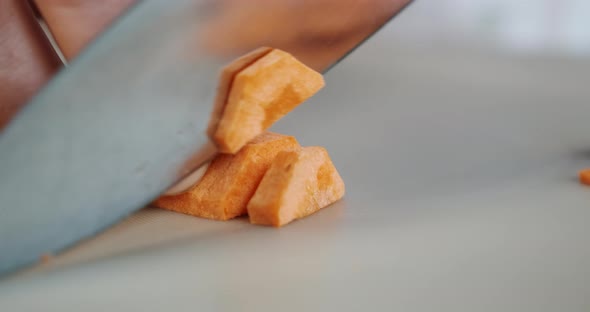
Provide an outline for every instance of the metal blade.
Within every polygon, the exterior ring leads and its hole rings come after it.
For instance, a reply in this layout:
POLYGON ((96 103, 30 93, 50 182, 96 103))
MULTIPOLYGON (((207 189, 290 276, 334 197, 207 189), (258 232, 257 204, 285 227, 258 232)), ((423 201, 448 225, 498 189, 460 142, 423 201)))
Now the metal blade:
POLYGON ((178 0, 174 1, 144 0, 132 9, 44 88, 0 135, 0 275, 36 261, 44 254, 57 252, 82 239, 97 233, 147 204, 175 182, 198 167, 215 154, 215 149, 205 134, 219 69, 234 57, 262 45, 284 49, 318 70, 326 70, 408 4, 409 0, 393 1, 389 0, 259 1, 198 1, 178 0))

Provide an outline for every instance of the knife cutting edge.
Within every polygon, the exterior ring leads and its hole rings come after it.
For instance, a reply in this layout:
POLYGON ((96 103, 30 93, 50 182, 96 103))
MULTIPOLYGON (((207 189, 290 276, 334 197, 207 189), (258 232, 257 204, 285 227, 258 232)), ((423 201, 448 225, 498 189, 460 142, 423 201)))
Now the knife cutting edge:
POLYGON ((43 88, 0 135, 0 197, 3 203, 0 209, 0 275, 38 261, 42 254, 55 253, 106 228, 149 203, 172 185, 188 176, 216 154, 216 149, 205 133, 211 110, 219 69, 235 57, 259 46, 272 46, 289 52, 317 71, 326 71, 382 26, 412 1, 406 0, 347 1, 329 0, 312 2, 255 0, 244 6, 241 1, 183 0, 168 1, 144 0, 131 9, 43 88), (279 18, 285 11, 291 19, 279 18))

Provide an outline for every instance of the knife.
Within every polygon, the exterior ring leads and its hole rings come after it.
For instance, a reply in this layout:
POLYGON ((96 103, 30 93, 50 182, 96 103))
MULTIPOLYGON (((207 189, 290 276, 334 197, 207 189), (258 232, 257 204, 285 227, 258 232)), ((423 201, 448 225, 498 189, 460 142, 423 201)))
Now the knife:
MULTIPOLYGON (((44 255, 57 253, 77 242, 100 232, 147 204, 172 186, 195 172, 216 154, 216 147, 205 134, 220 69, 234 58, 259 46, 269 46, 286 50, 316 70, 325 72, 408 5, 412 0, 347 0, 285 1, 191 0, 144 0, 131 8, 39 92, 0 134, 0 276, 36 262, 44 255)), ((185 181, 180 188, 189 186, 185 181)))

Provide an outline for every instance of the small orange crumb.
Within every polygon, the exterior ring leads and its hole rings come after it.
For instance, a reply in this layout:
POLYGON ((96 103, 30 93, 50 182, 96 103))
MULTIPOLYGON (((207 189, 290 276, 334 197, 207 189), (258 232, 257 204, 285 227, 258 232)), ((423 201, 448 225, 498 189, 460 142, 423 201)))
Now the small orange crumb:
POLYGON ((53 255, 49 253, 45 253, 40 256, 40 260, 41 264, 46 264, 50 262, 53 258, 53 255))
POLYGON ((580 183, 587 185, 590 185, 590 168, 582 170, 579 173, 579 177, 580 183))

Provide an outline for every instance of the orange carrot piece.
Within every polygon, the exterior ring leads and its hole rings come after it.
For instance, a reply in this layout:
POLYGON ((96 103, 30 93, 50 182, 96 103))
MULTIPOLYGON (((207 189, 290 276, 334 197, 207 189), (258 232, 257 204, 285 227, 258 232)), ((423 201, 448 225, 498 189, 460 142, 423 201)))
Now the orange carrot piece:
POLYGON ((247 213, 246 205, 254 193, 264 174, 268 169, 276 155, 281 151, 298 150, 300 146, 294 137, 267 132, 257 137, 245 146, 236 155, 222 154, 218 155, 211 163, 206 172, 198 184, 185 193, 171 196, 163 196, 154 202, 155 206, 182 213, 217 220, 227 220, 247 213))
POLYGON ((298 151, 285 151, 278 154, 270 168, 264 176, 254 195, 248 204, 247 208, 251 223, 279 227, 297 219, 310 215, 342 198, 345 192, 344 183, 332 162, 326 150, 321 147, 306 147, 298 151))
POLYGON ((580 171, 579 173, 579 177, 580 183, 590 186, 590 167, 589 169, 585 169, 580 171))
POLYGON ((249 66, 268 53, 273 49, 266 47, 261 47, 246 54, 235 60, 230 64, 223 68, 222 72, 221 72, 212 114, 208 127, 207 132, 209 136, 214 137, 217 126, 225 109, 229 93, 231 89, 233 81, 236 75, 245 68, 249 66))
MULTIPOLYGON (((274 123, 317 92, 324 86, 323 76, 319 73, 306 66, 284 51, 274 49, 259 58, 236 74, 231 83, 222 113, 218 108, 214 114, 220 115, 219 121, 213 120, 210 126, 210 132, 220 151, 224 153, 235 153, 249 141, 270 127, 274 123)), ((222 101, 226 89, 222 86, 218 94, 219 101, 222 101)), ((242 66, 236 65, 236 69, 242 66)))

